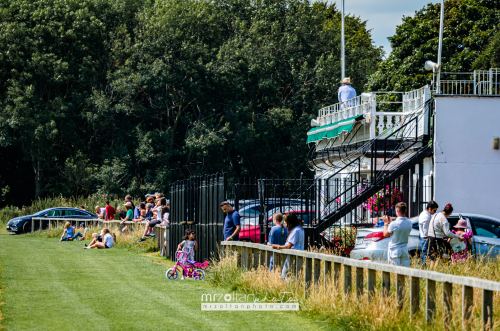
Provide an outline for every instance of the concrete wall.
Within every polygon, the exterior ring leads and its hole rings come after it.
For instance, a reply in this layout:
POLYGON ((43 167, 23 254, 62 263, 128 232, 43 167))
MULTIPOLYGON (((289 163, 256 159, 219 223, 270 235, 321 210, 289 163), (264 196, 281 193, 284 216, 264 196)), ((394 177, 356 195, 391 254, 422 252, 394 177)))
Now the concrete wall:
POLYGON ((500 218, 500 150, 493 150, 493 136, 500 137, 500 97, 475 97, 455 96, 451 97, 437 96, 436 101, 436 113, 434 155, 435 200, 442 208, 447 203, 452 203, 456 212, 464 212, 481 214, 500 218))

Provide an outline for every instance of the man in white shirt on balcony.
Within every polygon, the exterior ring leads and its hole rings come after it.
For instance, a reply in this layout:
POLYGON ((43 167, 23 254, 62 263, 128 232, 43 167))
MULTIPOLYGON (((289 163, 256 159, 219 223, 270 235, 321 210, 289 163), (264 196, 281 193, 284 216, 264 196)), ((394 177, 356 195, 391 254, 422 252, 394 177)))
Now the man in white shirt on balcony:
MULTIPOLYGON (((352 99, 356 97, 356 93, 355 89, 351 86, 350 78, 347 77, 342 80, 342 85, 338 90, 338 98, 339 102, 344 102, 348 100, 352 99)), ((350 103, 344 106, 343 108, 353 106, 355 105, 353 101, 352 104, 350 103)))

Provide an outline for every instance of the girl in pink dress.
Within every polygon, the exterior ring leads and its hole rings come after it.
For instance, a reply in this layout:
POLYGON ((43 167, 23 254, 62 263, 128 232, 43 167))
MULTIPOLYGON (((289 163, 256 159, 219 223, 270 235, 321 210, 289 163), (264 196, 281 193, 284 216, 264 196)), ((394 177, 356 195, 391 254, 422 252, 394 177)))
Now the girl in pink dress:
POLYGON ((461 252, 454 251, 452 257, 452 263, 465 263, 469 255, 469 247, 472 247, 472 239, 473 233, 467 225, 467 221, 464 219, 460 219, 457 224, 453 227, 458 230, 452 230, 452 232, 460 236, 464 239, 465 247, 461 252))

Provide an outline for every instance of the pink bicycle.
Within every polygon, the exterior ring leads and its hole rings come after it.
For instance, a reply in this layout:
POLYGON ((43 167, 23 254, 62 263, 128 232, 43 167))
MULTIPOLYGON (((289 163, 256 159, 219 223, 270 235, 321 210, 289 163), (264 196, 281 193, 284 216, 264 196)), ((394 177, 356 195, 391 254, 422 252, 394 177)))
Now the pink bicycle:
POLYGON ((186 259, 187 253, 182 251, 176 251, 176 257, 177 261, 174 267, 167 270, 166 274, 166 278, 170 280, 177 280, 179 276, 179 272, 178 267, 182 268, 183 276, 192 278, 196 280, 202 280, 205 278, 205 274, 204 270, 208 265, 210 261, 206 261, 202 263, 199 263, 195 261, 191 261, 186 259), (184 260, 188 265, 183 264, 180 260, 184 260))

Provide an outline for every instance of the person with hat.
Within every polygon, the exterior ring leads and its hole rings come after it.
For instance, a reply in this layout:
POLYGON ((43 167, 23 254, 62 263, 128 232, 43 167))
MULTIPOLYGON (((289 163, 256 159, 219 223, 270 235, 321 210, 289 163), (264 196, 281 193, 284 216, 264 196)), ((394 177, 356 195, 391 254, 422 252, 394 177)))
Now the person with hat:
POLYGON ((469 255, 469 248, 472 248, 472 240, 473 234, 470 228, 467 224, 467 220, 461 218, 454 227, 458 230, 453 230, 451 231, 465 240, 463 242, 457 238, 449 238, 448 241, 451 246, 453 251, 452 258, 452 263, 458 262, 459 263, 465 263, 469 255))
MULTIPOLYGON (((356 93, 355 89, 351 86, 351 82, 349 77, 345 77, 342 81, 342 85, 338 90, 338 98, 339 102, 343 102, 347 101, 356 97, 356 93)), ((349 106, 354 106, 352 105, 346 105, 349 106)))
MULTIPOLYGON (((120 225, 122 225, 127 221, 132 221, 133 219, 134 214, 133 211, 133 206, 132 202, 128 201, 130 202, 126 202, 124 206, 127 211, 126 210, 126 214, 125 218, 122 218, 122 222, 120 222, 120 225)), ((127 229, 128 229, 127 225, 125 225, 122 230, 122 233, 126 233, 127 229)))

